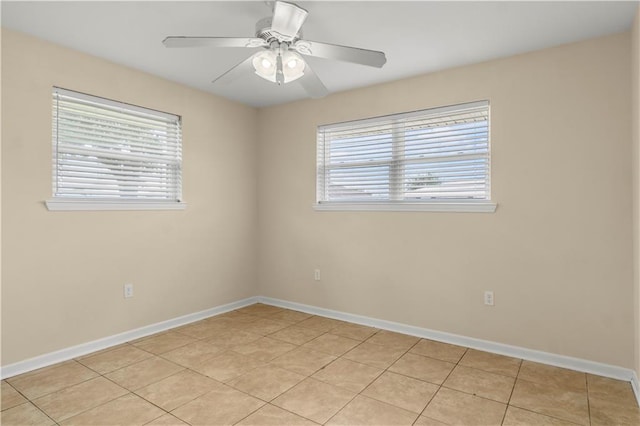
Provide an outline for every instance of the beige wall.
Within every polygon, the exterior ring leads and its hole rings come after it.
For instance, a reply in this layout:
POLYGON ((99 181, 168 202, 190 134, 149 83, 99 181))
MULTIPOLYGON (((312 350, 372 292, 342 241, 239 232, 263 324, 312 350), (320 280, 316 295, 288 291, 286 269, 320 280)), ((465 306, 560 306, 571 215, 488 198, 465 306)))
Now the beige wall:
POLYGON ((635 371, 640 378, 640 7, 638 7, 635 18, 631 34, 632 42, 631 50, 632 70, 632 124, 633 154, 632 158, 633 164, 633 222, 634 230, 633 235, 634 259, 634 278, 635 342, 635 371))
POLYGON ((612 36, 333 95, 320 100, 310 100, 259 110, 259 286, 262 295, 483 339, 632 368, 634 332, 632 294, 631 156, 629 33, 612 36), (314 212, 316 125, 489 98, 492 117, 492 191, 499 208, 494 214, 390 212, 314 212), (483 290, 494 290, 496 307, 483 306, 483 290), (321 268, 322 282, 313 282, 313 268, 321 268))
MULTIPOLYGON (((2 36, 2 365, 258 294, 449 332, 632 368, 634 347, 640 352, 640 333, 634 329, 632 266, 640 257, 632 255, 632 201, 631 126, 631 41, 628 33, 465 67, 308 101, 256 110, 4 29, 2 36), (320 124, 475 100, 490 99, 492 111, 493 197, 499 206, 495 214, 439 213, 314 212, 312 206, 315 196, 315 128, 320 124), (184 198, 189 204, 187 211, 135 212, 48 212, 42 202, 51 195, 50 95, 53 84, 183 115, 184 130, 184 198), (482 304, 482 291, 495 290, 496 306, 490 309, 482 304), (122 299, 122 285, 127 281, 135 284, 135 298, 122 299), (322 282, 313 282, 313 268, 322 270, 322 282)), ((634 106, 638 107, 638 73, 635 69, 634 106)), ((633 37, 637 67, 638 17, 633 37)), ((634 135, 638 144, 637 108, 634 135)))
POLYGON ((92 57, 13 32, 2 30, 2 364, 6 365, 35 356, 255 295, 256 267, 255 235, 257 222, 256 207, 256 110, 92 57), (48 212, 42 202, 51 196, 51 90, 53 85, 179 114, 183 119, 183 163, 184 199, 189 205, 186 211, 121 212, 48 212), (122 295, 125 282, 134 283, 135 297, 125 300, 122 295))

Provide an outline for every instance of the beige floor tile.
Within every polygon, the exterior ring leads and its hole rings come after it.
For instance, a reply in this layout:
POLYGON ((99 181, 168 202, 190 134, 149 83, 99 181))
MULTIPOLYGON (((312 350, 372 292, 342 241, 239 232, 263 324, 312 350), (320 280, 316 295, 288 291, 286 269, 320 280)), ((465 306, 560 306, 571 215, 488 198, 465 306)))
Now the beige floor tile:
POLYGON ((267 404, 235 425, 240 426, 309 426, 318 425, 316 423, 275 406, 267 404))
POLYGON ((254 334, 258 334, 262 336, 265 336, 295 324, 287 321, 273 320, 266 318, 259 318, 258 320, 248 323, 242 325, 238 325, 237 328, 254 334))
POLYGON ((101 374, 105 374, 154 356, 150 353, 127 344, 113 350, 99 353, 92 356, 86 356, 77 360, 79 362, 84 365, 101 374))
POLYGON ((485 371, 457 365, 443 384, 444 387, 460 391, 496 401, 504 403, 508 403, 512 391, 515 383, 515 378, 491 373, 485 371))
POLYGON ((225 352, 225 348, 201 341, 192 343, 162 354, 162 358, 164 358, 179 365, 189 368, 194 368, 209 359, 225 352))
POLYGON ((172 350, 196 341, 196 339, 181 333, 171 331, 147 338, 132 344, 137 347, 148 352, 158 355, 172 350))
POLYGON ((507 405, 503 404, 442 387, 428 405, 422 414, 427 417, 433 419, 452 425, 500 425, 504 415, 507 405))
POLYGON ((363 341, 367 339, 380 330, 366 326, 359 325, 357 324, 345 323, 340 325, 339 325, 331 330, 331 333, 337 335, 361 341, 363 341))
POLYGON ((106 348, 88 353, 75 358, 73 358, 77 361, 81 360, 88 357, 92 357, 101 354, 117 349, 119 349, 123 347, 131 346, 130 344, 125 342, 125 343, 120 344, 106 347, 106 348))
POLYGON ((269 335, 268 337, 283 341, 297 345, 301 345, 308 342, 317 337, 325 333, 324 331, 316 330, 311 328, 303 327, 299 327, 294 325, 280 330, 276 332, 269 335))
POLYGON ((410 350, 409 352, 453 363, 458 363, 467 350, 467 348, 450 344, 424 339, 422 339, 414 346, 410 350))
POLYGON ((410 349, 413 346, 420 340, 418 337, 411 336, 404 334, 383 330, 379 331, 367 340, 368 344, 369 343, 377 344, 385 346, 391 346, 397 348, 402 348, 406 350, 410 349))
POLYGON ((146 426, 189 426, 188 424, 170 414, 166 414, 157 418, 146 424, 146 426))
POLYGON ((634 407, 638 405, 630 382, 629 382, 587 374, 588 392, 589 398, 596 398, 602 400, 608 400, 623 405, 634 407))
POLYGON ((302 321, 311 317, 313 315, 297 311, 287 310, 286 309, 279 312, 273 313, 267 316, 268 319, 284 321, 292 322, 294 323, 302 321))
POLYGON ((56 423, 31 403, 24 403, 17 406, 5 410, 0 413, 0 423, 4 426, 46 426, 53 425, 56 423))
POLYGON ((264 363, 254 358, 249 357, 230 351, 217 356, 210 358, 201 364, 193 368, 195 371, 212 378, 220 382, 226 382, 235 378, 257 367, 264 365, 264 363))
POLYGON ((51 393, 56 391, 79 383, 98 376, 98 374, 75 361, 70 361, 37 370, 7 379, 7 382, 26 397, 32 399, 51 393))
POLYGON ((248 356, 263 362, 268 362, 298 347, 295 345, 266 337, 260 339, 243 345, 239 345, 232 348, 232 351, 243 355, 248 356))
POLYGON ((27 400, 7 382, 3 380, 1 383, 0 396, 1 394, 1 404, 0 406, 2 411, 27 402, 27 400))
POLYGON ((640 425, 640 408, 623 403, 617 403, 610 400, 605 400, 590 397, 589 400, 591 416, 591 425, 596 426, 625 425, 640 425))
POLYGON ((229 382, 228 385, 265 401, 270 401, 300 382, 304 380, 305 376, 271 365, 265 366, 256 368, 229 382))
POLYGON ((215 388, 204 395, 188 403, 173 411, 172 414, 191 425, 228 425, 233 424, 243 419, 253 412, 260 408, 265 402, 240 392, 225 385, 219 384, 215 388))
POLYGON ((297 323, 298 326, 310 328, 320 331, 327 332, 337 327, 346 324, 341 321, 319 316, 313 316, 305 320, 297 323))
POLYGON ((124 395, 128 393, 128 391, 103 377, 98 377, 76 385, 55 392, 33 400, 33 403, 40 409, 57 422, 71 417, 124 395))
POLYGON ((534 426, 532 425, 541 426, 572 426, 577 424, 574 423, 540 414, 530 411, 511 406, 508 406, 506 414, 503 422, 503 426, 534 426))
POLYGON ((358 425, 382 425, 386 426, 397 425, 412 425, 418 416, 417 414, 364 396, 358 395, 327 423, 327 425, 343 425, 347 426, 358 425))
POLYGON ((323 367, 337 358, 333 356, 325 353, 310 350, 300 347, 281 356, 273 360, 270 364, 305 376, 310 376, 323 367))
POLYGON ((514 377, 516 377, 522 360, 514 358, 472 349, 468 349, 458 364, 465 366, 479 369, 493 373, 514 377))
POLYGON ((421 413, 428 403, 438 390, 438 386, 419 380, 386 371, 362 392, 362 395, 408 410, 417 414, 421 413))
POLYGON ((557 386, 558 388, 583 392, 586 391, 586 374, 584 373, 548 365, 538 363, 524 360, 522 363, 518 375, 519 379, 541 384, 557 386))
POLYGON ((232 311, 222 314, 207 319, 204 321, 211 322, 220 323, 224 324, 228 326, 233 326, 242 323, 246 323, 255 321, 263 317, 260 316, 252 315, 236 311, 232 311))
POLYGON ((312 350, 326 353, 335 356, 340 356, 342 355, 356 346, 361 343, 360 341, 336 335, 328 333, 326 333, 302 345, 302 347, 312 350))
POLYGON ((81 426, 104 425, 125 425, 130 426, 143 425, 161 416, 164 412, 136 395, 128 394, 97 407, 91 409, 69 419, 65 420, 60 423, 63 426, 69 426, 74 425, 81 426))
POLYGON ((189 370, 184 370, 136 391, 137 395, 167 411, 170 411, 186 403, 191 401, 213 389, 219 383, 207 377, 189 370))
POLYGON ((161 358, 155 356, 115 371, 104 376, 123 387, 130 390, 136 390, 163 379, 176 373, 184 369, 184 368, 161 358))
POLYGON ((330 364, 317 371, 312 377, 318 380, 355 392, 360 392, 378 377, 384 370, 342 358, 338 358, 330 364))
POLYGON ((447 424, 431 418, 420 415, 414 424, 414 426, 443 426, 447 425, 447 424))
POLYGON ((284 311, 285 309, 273 306, 260 303, 257 303, 243 308, 237 309, 236 312, 252 315, 262 316, 269 315, 284 311))
POLYGON ((212 337, 222 330, 229 327, 231 320, 227 321, 209 321, 203 320, 174 329, 179 333, 198 339, 204 339, 212 337))
POLYGON ((406 349, 378 345, 364 342, 342 356, 345 358, 354 361, 369 365, 373 367, 384 369, 388 367, 401 357, 404 353, 406 349))
POLYGON ((245 344, 249 343, 262 338, 264 336, 237 329, 230 328, 221 331, 211 338, 204 341, 210 344, 228 349, 234 346, 245 344))
POLYGON ((456 365, 454 364, 410 353, 406 353, 389 368, 390 371, 439 385, 441 385, 456 365))
POLYGON ((449 424, 560 425, 589 424, 593 426, 640 425, 640 412, 630 383, 391 332, 294 311, 258 304, 241 311, 232 311, 159 334, 116 346, 2 381, 1 425, 51 424, 72 425, 188 425, 228 424, 240 421, 241 425, 348 424, 411 424, 424 426, 449 424))
POLYGON ((324 423, 334 415, 350 401, 356 395, 353 392, 309 378, 308 378, 280 396, 271 402, 272 404, 318 423, 324 423))
POLYGON ((589 410, 586 392, 577 392, 560 389, 552 385, 547 385, 529 382, 518 378, 510 401, 510 405, 558 418, 581 424, 589 424, 589 410))

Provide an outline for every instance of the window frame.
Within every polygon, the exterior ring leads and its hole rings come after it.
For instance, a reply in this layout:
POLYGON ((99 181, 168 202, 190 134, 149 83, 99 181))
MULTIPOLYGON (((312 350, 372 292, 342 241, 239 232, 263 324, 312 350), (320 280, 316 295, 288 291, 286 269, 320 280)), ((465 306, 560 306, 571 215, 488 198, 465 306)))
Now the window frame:
MULTIPOLYGON (((349 121, 318 126, 317 131, 316 185, 316 200, 312 208, 317 211, 415 211, 438 212, 481 212, 490 213, 495 212, 497 205, 491 198, 491 109, 489 100, 476 101, 415 111, 349 121), (325 139, 325 130, 337 130, 354 126, 390 122, 391 134, 397 134, 396 124, 404 119, 415 117, 428 117, 449 112, 453 113, 483 106, 487 108, 487 134, 486 199, 465 199, 449 198, 414 200, 399 199, 396 195, 402 192, 401 187, 405 184, 404 180, 399 178, 400 174, 390 171, 389 176, 386 180, 389 190, 389 199, 370 201, 347 200, 343 201, 328 200, 328 180, 327 171, 332 168, 328 165, 328 157, 330 150, 325 139)), ((396 135, 391 137, 392 158, 387 161, 390 168, 402 168, 411 162, 402 158, 395 158, 404 156, 404 132, 400 137, 396 135)))
MULTIPOLYGON (((52 94, 52 120, 55 120, 59 113, 57 109, 56 100, 58 95, 71 97, 79 102, 87 101, 103 107, 117 110, 126 114, 130 112, 132 117, 141 113, 151 117, 160 118, 170 121, 172 125, 176 126, 177 134, 175 138, 178 145, 174 154, 177 167, 175 178, 175 199, 130 198, 122 197, 102 198, 98 196, 65 196, 56 194, 59 181, 58 171, 61 164, 58 158, 58 123, 52 123, 52 197, 44 202, 49 211, 79 211, 102 210, 182 210, 186 208, 186 204, 182 199, 182 118, 178 115, 155 110, 110 99, 58 87, 53 87, 52 94)), ((87 148, 87 154, 91 153, 91 148, 87 148)))

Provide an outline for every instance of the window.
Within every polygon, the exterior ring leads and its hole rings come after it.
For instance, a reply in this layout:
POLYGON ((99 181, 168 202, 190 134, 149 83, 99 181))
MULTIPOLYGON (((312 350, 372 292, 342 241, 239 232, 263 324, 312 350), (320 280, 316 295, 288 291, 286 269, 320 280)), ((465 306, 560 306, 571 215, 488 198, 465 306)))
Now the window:
POLYGON ((471 103, 322 126, 317 130, 317 210, 422 210, 445 211, 494 211, 496 206, 490 198, 489 104, 486 100, 471 103))
POLYGON ((47 207, 51 210, 165 209, 177 209, 184 208, 181 198, 181 120, 178 116, 58 88, 53 89, 53 199, 47 202, 47 207))

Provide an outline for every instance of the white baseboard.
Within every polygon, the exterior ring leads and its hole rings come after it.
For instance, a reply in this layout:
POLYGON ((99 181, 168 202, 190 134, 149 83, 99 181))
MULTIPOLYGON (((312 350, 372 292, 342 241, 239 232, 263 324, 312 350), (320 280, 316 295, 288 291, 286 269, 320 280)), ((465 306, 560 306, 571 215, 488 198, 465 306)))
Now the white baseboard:
POLYGON ((640 382, 638 376, 634 370, 633 375, 633 376, 631 380, 631 384, 637 401, 639 406, 640 406, 640 382))
POLYGON ((258 297, 259 302, 267 304, 340 320, 428 339, 467 347, 484 351, 546 364, 631 382, 637 397, 640 389, 637 377, 633 370, 592 361, 499 343, 412 326, 404 324, 336 311, 328 309, 266 297, 258 297))
POLYGON ((251 297, 245 299, 175 318, 96 340, 60 350, 15 363, 0 367, 0 378, 3 379, 68 360, 143 337, 187 324, 216 315, 247 306, 258 302, 258 297, 251 297))

